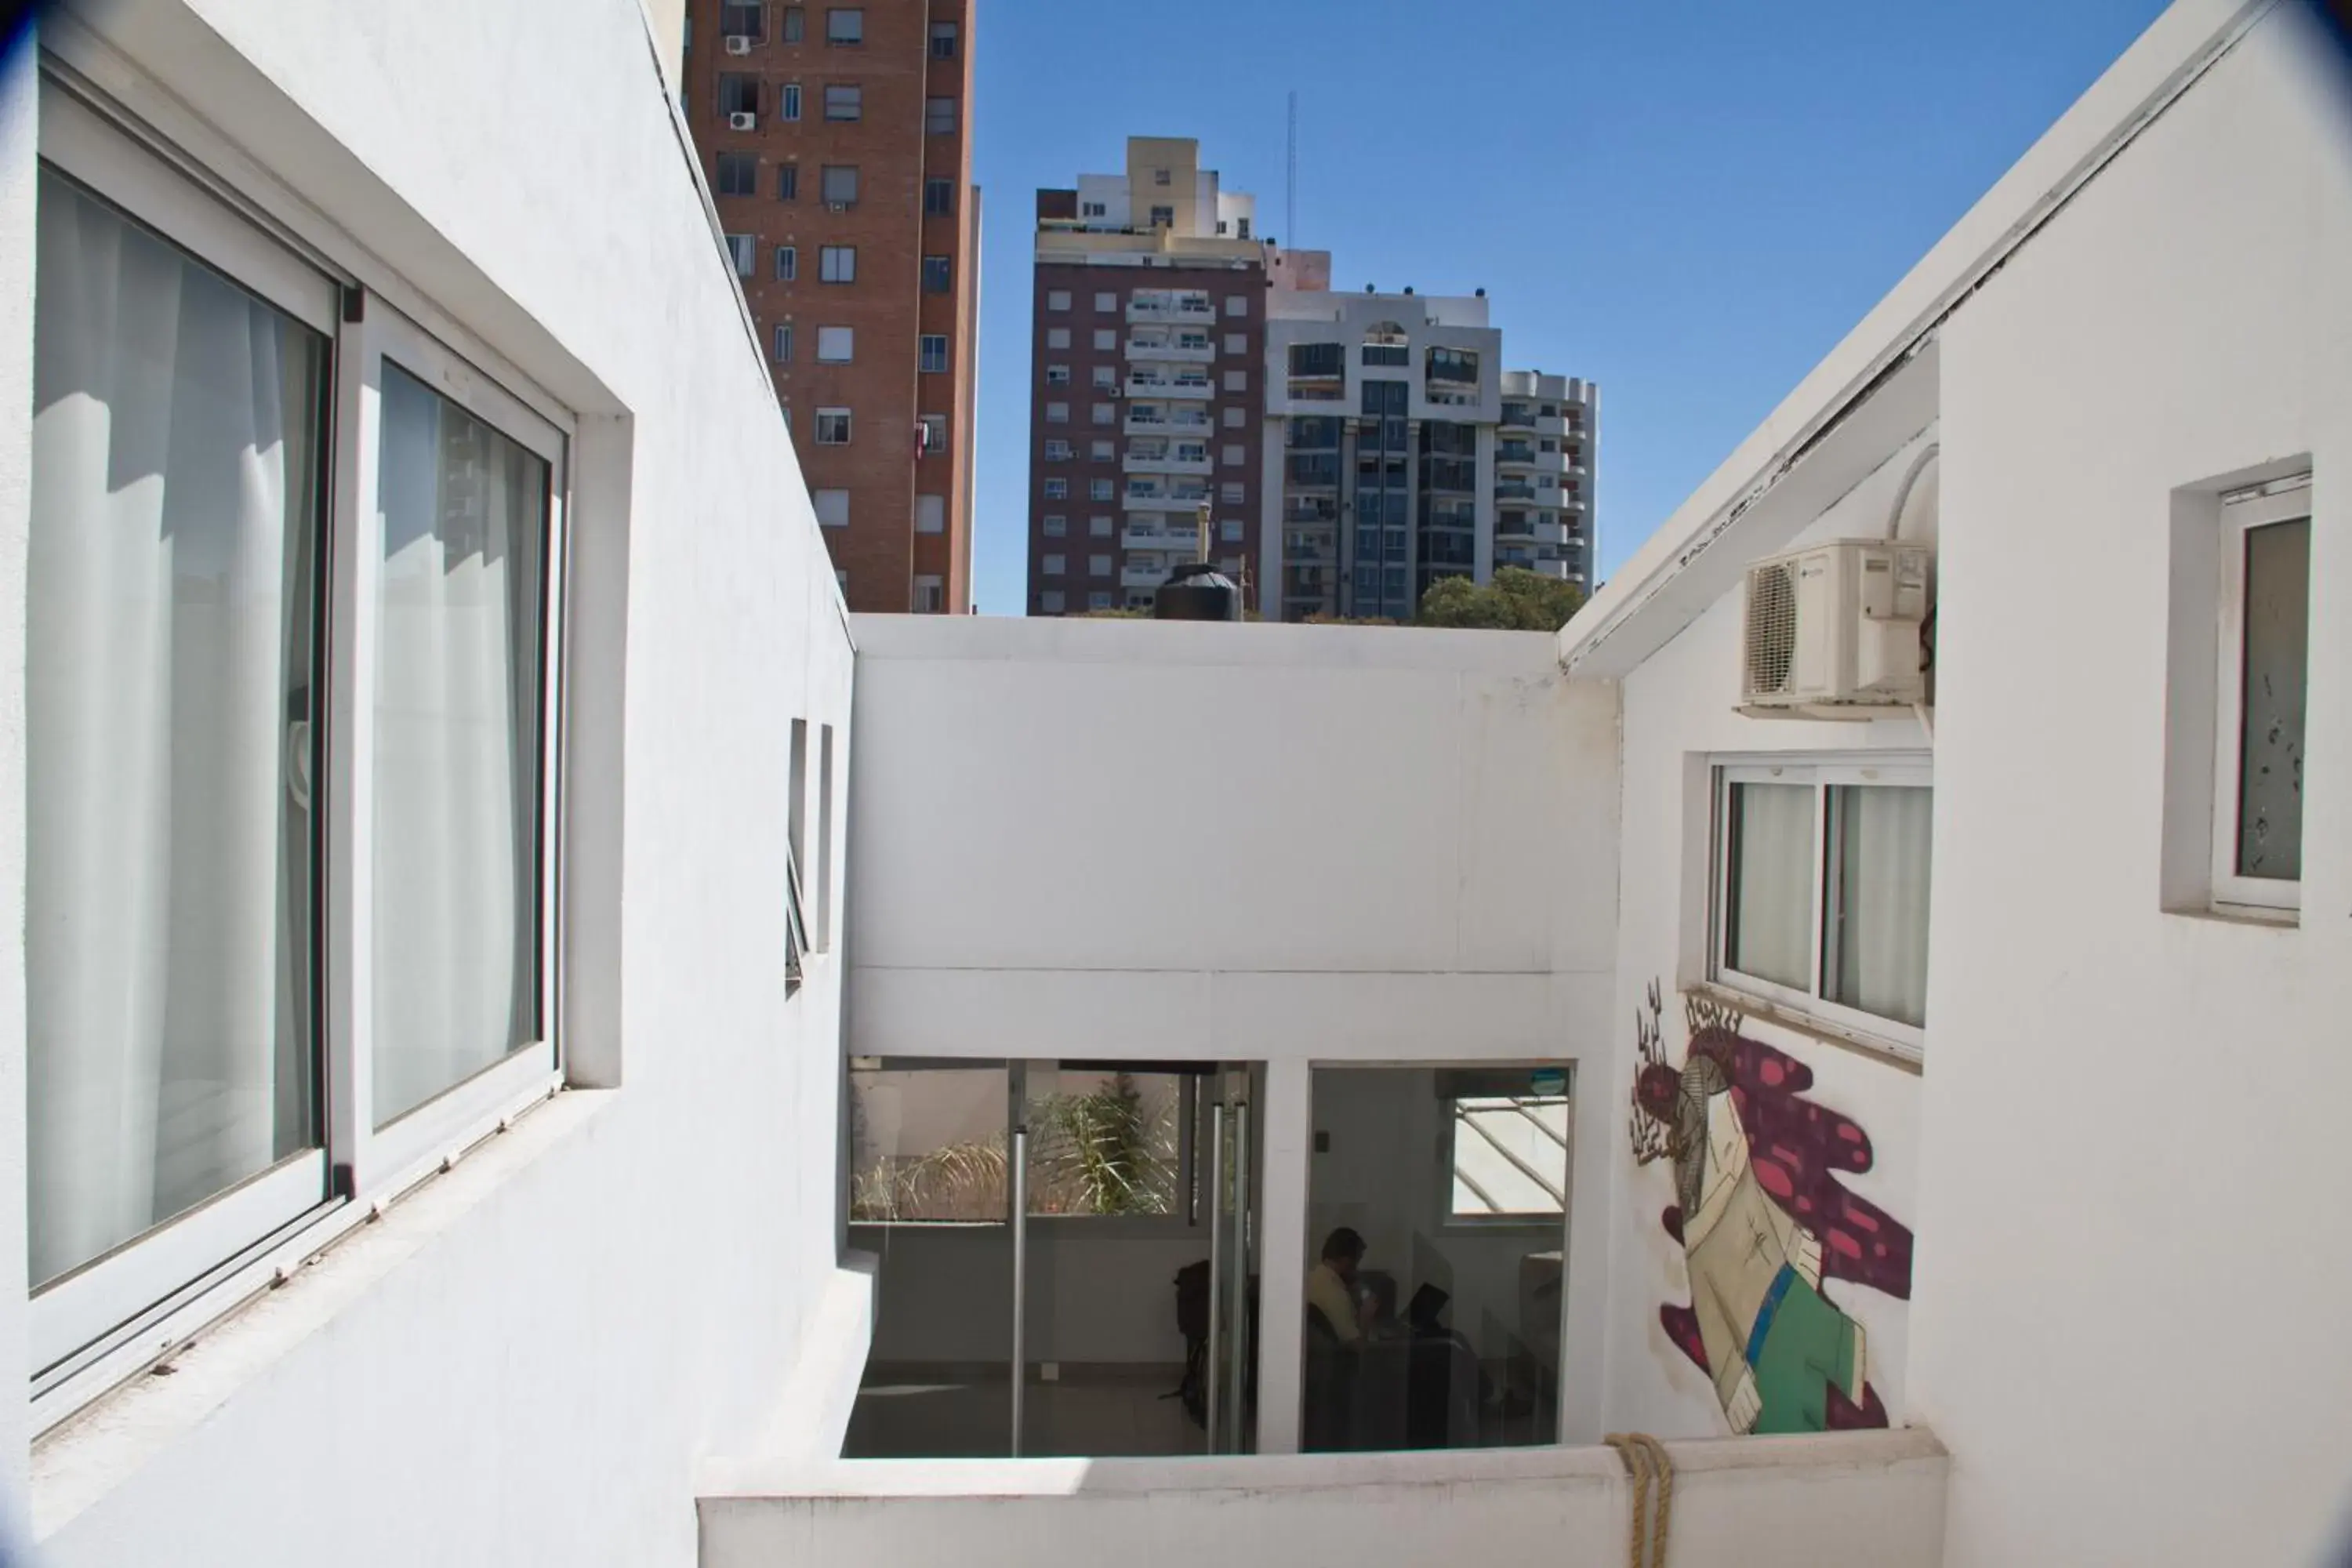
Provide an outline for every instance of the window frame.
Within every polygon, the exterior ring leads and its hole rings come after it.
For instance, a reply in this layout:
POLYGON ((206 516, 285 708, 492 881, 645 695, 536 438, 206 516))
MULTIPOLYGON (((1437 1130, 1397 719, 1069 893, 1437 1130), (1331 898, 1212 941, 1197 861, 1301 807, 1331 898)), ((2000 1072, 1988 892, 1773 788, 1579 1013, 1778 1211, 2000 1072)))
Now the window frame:
POLYGON ((821 407, 816 410, 816 421, 814 430, 814 444, 822 446, 846 446, 852 444, 854 434, 854 411, 846 406, 821 407), (829 420, 837 420, 841 433, 837 439, 827 440, 824 433, 829 420))
POLYGON ((1842 786, 1934 789, 1932 757, 1915 752, 1885 753, 1750 753, 1711 756, 1706 812, 1707 895, 1705 914, 1705 976, 1714 984, 1755 998, 1845 1037, 1858 1039, 1915 1064, 1924 1058, 1927 1028, 1839 1003, 1827 995, 1825 977, 1835 960, 1828 927, 1832 885, 1838 874, 1836 846, 1831 837, 1831 790, 1842 786), (1740 784, 1802 784, 1812 792, 1808 968, 1810 990, 1802 990, 1738 970, 1727 959, 1731 867, 1729 853, 1729 788, 1740 784))
POLYGON ((780 281, 797 281, 797 247, 790 245, 779 245, 774 247, 772 268, 774 279, 780 281))
POLYGON ((802 84, 796 81, 778 84, 779 121, 797 123, 802 118, 803 98, 802 84))
POLYGON ((2260 486, 2254 494, 2222 499, 2217 581, 2217 680, 2215 695, 2213 808, 2210 833, 2210 905, 2216 913, 2278 920, 2300 917, 2303 880, 2247 877, 2236 870, 2241 826, 2244 658, 2246 551, 2249 534, 2259 528, 2314 518, 2310 476, 2308 472, 2260 486))
POLYGON ((826 44, 828 47, 862 47, 865 42, 863 28, 865 6, 829 7, 826 16, 826 44), (837 34, 835 30, 838 19, 846 17, 855 18, 856 37, 847 37, 837 34))
POLYGON ((863 97, 861 82, 830 82, 824 84, 822 96, 823 121, 827 123, 862 123, 863 97), (838 101, 841 111, 836 112, 836 94, 843 95, 838 101))
POLYGON ((562 1084, 565 602, 575 416, 454 323, 421 326, 365 281, 368 259, 326 234, 307 233, 258 216, 264 205, 222 177, 205 148, 173 153, 154 132, 93 105, 45 68, 39 73, 37 162, 325 341, 313 558, 312 749, 318 821, 311 873, 316 895, 305 940, 314 954, 311 1058, 320 1117, 310 1143, 27 1292, 28 1387, 36 1434, 55 1425, 152 1360, 156 1343, 184 1337, 263 1287, 289 1247, 310 1249, 440 1169, 448 1159, 562 1084), (373 544, 383 436, 380 389, 386 361, 547 463, 541 588, 532 941, 538 1036, 378 1127, 373 1113, 373 910, 364 865, 373 851, 374 667, 383 624, 375 612, 373 544))
POLYGON ((827 285, 850 285, 856 281, 857 247, 854 245, 822 245, 820 248, 820 283, 827 285))
POLYGON ((945 374, 950 369, 950 335, 938 333, 919 333, 919 374, 945 374))

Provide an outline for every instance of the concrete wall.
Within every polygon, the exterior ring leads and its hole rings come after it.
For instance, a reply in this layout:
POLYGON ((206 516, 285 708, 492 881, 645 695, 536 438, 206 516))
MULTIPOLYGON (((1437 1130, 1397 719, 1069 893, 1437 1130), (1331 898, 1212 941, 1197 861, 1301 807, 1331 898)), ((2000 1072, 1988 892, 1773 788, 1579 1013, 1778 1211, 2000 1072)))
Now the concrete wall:
MULTIPOLYGON (((585 1089, 559 1098, 185 1351, 34 1447, 5 1441, 5 1489, 29 1492, 44 1563, 693 1563, 690 1457, 751 1445, 786 1384, 810 1313, 835 1270, 839 961, 820 957, 797 997, 784 992, 782 924, 790 719, 834 723, 845 758, 851 648, 794 459, 633 0, 579 0, 555 26, 527 7, 443 0, 306 9, 259 0, 141 0, 110 7, 90 70, 145 111, 191 111, 252 157, 220 171, 366 258, 581 415, 573 584, 591 638, 575 653, 572 742, 600 759, 572 772, 574 880, 565 1051, 585 1089)), ((26 540, 26 325, 35 147, 20 67, 0 157, 0 626, 21 623, 26 540)), ((0 1006, 0 1215, 23 1215, 23 1008, 0 1006)), ((8 929, 20 921, 23 727, 0 721, 0 866, 8 929)), ((21 637, 4 637, 0 714, 22 713, 21 637)), ((0 1346, 24 1347, 25 1293, 0 1289, 0 1346)), ((0 947, 0 996, 20 996, 19 943, 0 947)))
POLYGON ((2334 1184, 2352 1080, 2352 184, 2345 110, 2320 72, 2326 48, 2283 6, 2216 65, 1995 276, 1945 331, 1942 597, 1930 1058, 1910 1405, 1954 1450, 1949 1563, 2313 1562, 2346 1514, 2352 1374, 2331 1310, 2348 1284, 2334 1184), (2302 453, 2315 473, 2303 914, 2299 927, 2251 926, 2160 907, 2173 495, 2302 453))
MULTIPOLYGON (((1050 1568, 1117 1559, 1144 1568, 1182 1568, 1206 1561, 1248 1568, 1357 1568, 1365 1563, 1431 1563, 1470 1560, 1606 1568, 1626 1562, 1632 1491, 1616 1452, 1590 1447, 1223 1460, 846 1461, 829 1465, 711 1465, 699 1499, 707 1568, 797 1563, 933 1562, 939 1541, 955 1541, 954 1561, 970 1568, 1050 1568)), ((1947 1458, 1931 1434, 1916 1432, 1669 1445, 1675 1469, 1670 1560, 1680 1568, 1936 1568, 1940 1546, 1947 1458)))
MULTIPOLYGON (((1309 1068, 1314 1061, 1580 1060, 1615 1048, 1604 1015, 1615 954, 1615 692, 1565 684, 1547 637, 1381 628, 858 617, 859 766, 852 784, 851 1050, 858 1055, 1265 1060, 1265 1300, 1300 1300, 1306 1265, 1309 1068)), ((1601 1321, 1604 1234, 1597 1221, 1570 1240, 1569 1309, 1570 1429, 1599 1436, 1600 1339, 1575 1327, 1601 1321)), ((1286 1448, 1300 1326, 1292 1313, 1265 1314, 1262 1447, 1286 1448)), ((1578 1129, 1579 1156, 1605 1157, 1613 1109, 1578 1129)))
MULTIPOLYGON (((1706 994, 1712 756, 1720 754, 1861 752, 1924 757, 1928 742, 1916 719, 1849 723, 1751 719, 1739 715, 1743 600, 1735 589, 1623 680, 1624 779, 1621 837, 1620 970, 1612 1026, 1618 1047, 1588 1090, 1619 1113, 1610 1121, 1608 1170, 1614 1187, 1608 1408, 1612 1424, 1670 1436, 1703 1436, 1728 1430, 1711 1381, 1666 1335, 1660 1307, 1691 1303, 1683 1247, 1661 1224, 1661 1213, 1676 1200, 1670 1160, 1637 1166, 1625 1126, 1635 1069, 1635 1019, 1647 1016, 1649 986, 1659 985, 1667 1062, 1678 1069, 1686 1058, 1685 1001, 1706 994)), ((1750 1010, 1741 1033, 1792 1055, 1815 1075, 1809 1099, 1859 1123, 1873 1142, 1874 1168, 1846 1181, 1848 1189, 1909 1224, 1916 1203, 1921 1079, 1916 1071, 1750 1010)), ((1826 1292, 1867 1335, 1869 1377, 1897 1423, 1904 1419, 1908 1305, 1884 1291, 1832 1282, 1826 1292)), ((1931 437, 1922 433, 1799 531, 1798 541, 1883 535, 1903 475, 1931 437)), ((1905 538, 1934 539, 1937 534, 1932 468, 1906 510, 1905 538)), ((1931 1015, 1931 1037, 1942 1037, 1941 1019, 1931 1015)))

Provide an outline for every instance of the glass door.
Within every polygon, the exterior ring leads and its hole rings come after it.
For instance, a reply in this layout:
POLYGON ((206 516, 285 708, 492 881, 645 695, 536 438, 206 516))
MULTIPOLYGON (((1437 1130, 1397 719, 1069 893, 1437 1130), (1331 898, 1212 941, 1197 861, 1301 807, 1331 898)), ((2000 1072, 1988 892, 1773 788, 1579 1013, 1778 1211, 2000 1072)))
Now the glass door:
POLYGON ((847 1082, 848 1245, 879 1257, 876 1323, 867 1364, 844 1446, 847 1458, 992 1457, 1012 1453, 1018 1361, 1013 1312, 1019 1228, 1012 1224, 1015 1179, 1013 1069, 1003 1061, 920 1061, 899 1058, 852 1058, 847 1082))
POLYGON ((1256 1367, 1259 1225, 1258 1173, 1262 1166, 1262 1067, 1230 1065, 1219 1068, 1204 1086, 1210 1150, 1202 1189, 1209 1231, 1211 1309, 1207 1346, 1206 1451, 1225 1454, 1254 1451, 1256 1428, 1256 1367))

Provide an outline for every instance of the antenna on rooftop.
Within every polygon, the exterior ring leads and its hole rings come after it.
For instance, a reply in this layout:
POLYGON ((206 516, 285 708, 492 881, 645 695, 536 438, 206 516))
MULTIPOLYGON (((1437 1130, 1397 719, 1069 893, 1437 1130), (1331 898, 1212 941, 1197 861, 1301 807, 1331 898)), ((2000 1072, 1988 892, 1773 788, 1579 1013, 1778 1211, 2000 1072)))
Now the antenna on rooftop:
POLYGON ((1297 247, 1297 237, 1296 212, 1297 174, 1297 100, 1296 89, 1287 94, 1287 136, 1286 148, 1285 234, 1291 241, 1293 249, 1297 247))

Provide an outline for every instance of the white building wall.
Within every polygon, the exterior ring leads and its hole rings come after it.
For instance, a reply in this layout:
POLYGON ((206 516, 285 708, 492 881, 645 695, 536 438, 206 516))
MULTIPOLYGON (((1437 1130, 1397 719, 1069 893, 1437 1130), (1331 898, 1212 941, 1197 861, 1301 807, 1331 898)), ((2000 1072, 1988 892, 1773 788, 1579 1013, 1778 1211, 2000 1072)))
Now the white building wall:
POLYGON ((1945 331, 1941 678, 1928 1089, 1911 1405, 1954 1449, 1949 1563, 2316 1562, 2345 1528, 2352 1376, 2334 1311, 2350 1279, 2332 1201, 2352 1082, 2352 508, 2344 481, 2352 459, 2352 198, 2346 111, 2321 74, 2327 51, 2282 6, 2141 135, 1978 293, 1945 331), (2304 905, 2300 928, 2273 930, 2159 908, 2172 493, 2305 453, 2315 475, 2304 905))
MULTIPOLYGON (((856 1055, 1265 1060, 1268 1062, 1265 1300, 1302 1300, 1306 1236, 1272 1216, 1306 1212, 1308 1066, 1317 1061, 1576 1059, 1598 1077, 1617 1034, 1605 1018, 1614 960, 1615 692, 1567 685, 1548 636, 1376 628, 1060 621, 948 621, 887 616, 857 620, 859 763, 854 788, 851 1049, 856 1055), (1529 837, 1528 821, 1559 823, 1559 833, 1529 837)), ((1604 1219, 1580 1194, 1603 1190, 1614 1101, 1580 1101, 1566 1360, 1571 1433, 1597 1438, 1604 1219)), ((1266 1312, 1261 1409, 1284 1421, 1295 1411, 1297 1315, 1266 1312)), ((1274 1449, 1294 1439, 1270 1428, 1260 1440, 1274 1449)))
MULTIPOLYGON (((528 7, 426 0, 356 10, 247 0, 145 0, 107 8, 101 79, 159 114, 183 102, 353 244, 581 414, 573 584, 626 592, 573 610, 593 629, 594 658, 575 661, 575 746, 619 728, 604 764, 573 773, 575 806, 612 793, 612 831, 574 843, 573 978, 564 1028, 585 1087, 538 1110, 242 1313, 26 1452, 21 1398, 0 1426, 4 1489, 29 1499, 43 1564, 694 1563, 691 1459, 745 1446, 767 1422, 835 1261, 838 960, 817 958, 799 995, 786 997, 782 923, 789 720, 833 722, 845 771, 851 652, 821 539, 635 0, 584 0, 554 26, 528 7)), ((26 74, 16 67, 0 158, 0 877, 7 930, 22 924, 24 590, 34 159, 26 74)), ((0 1344, 24 1364, 24 1034, 20 943, 0 944, 0 1344)))
MULTIPOLYGON (((1867 752, 1921 757, 1927 744, 1916 720, 1845 723, 1751 719, 1739 714, 1743 599, 1735 589, 1623 680, 1624 791, 1621 810, 1620 965, 1614 1006, 1610 1172, 1618 1194, 1612 1258, 1609 1418, 1612 1426, 1673 1436, 1720 1436, 1730 1429, 1711 1381, 1667 1336, 1660 1309, 1692 1304, 1683 1247, 1662 1225, 1662 1211, 1676 1202, 1671 1160, 1636 1165, 1627 1129, 1636 1062, 1634 1020, 1648 1016, 1648 987, 1658 985, 1667 1062, 1678 1070, 1686 1058, 1685 1001, 1706 994, 1712 757, 1723 754, 1867 752)), ((1815 1075, 1806 1098, 1858 1123, 1873 1142, 1874 1168, 1845 1180, 1847 1189, 1909 1225, 1917 1201, 1921 1077, 1915 1070, 1829 1037, 1788 1026, 1750 1007, 1740 1033, 1793 1056, 1815 1075)), ((1865 1331, 1868 1376, 1895 1423, 1906 1419, 1908 1303, 1885 1292, 1832 1279, 1822 1292, 1865 1331)), ((1929 437, 1916 438, 1801 531, 1798 542, 1883 535, 1904 470, 1929 437)), ((1934 538, 1925 496, 1906 509, 1906 538, 1934 538)), ((1931 1016, 1930 1039, 1940 1037, 1942 1019, 1931 1016)))

